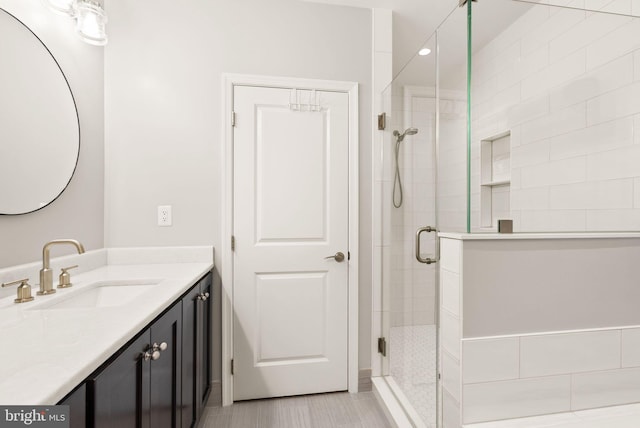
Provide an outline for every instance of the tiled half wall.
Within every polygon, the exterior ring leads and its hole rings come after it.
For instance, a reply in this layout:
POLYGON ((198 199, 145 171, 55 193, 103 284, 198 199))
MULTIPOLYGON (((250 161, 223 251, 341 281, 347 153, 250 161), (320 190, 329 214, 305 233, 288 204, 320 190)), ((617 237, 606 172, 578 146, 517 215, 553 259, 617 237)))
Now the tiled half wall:
MULTIPOLYGON (((557 236, 546 240, 534 236, 490 237, 480 239, 471 235, 461 235, 459 239, 441 238, 440 284, 441 288, 440 313, 440 369, 443 391, 443 427, 448 428, 473 423, 563 412, 640 402, 640 323, 612 326, 606 324, 620 315, 617 303, 631 297, 622 290, 615 289, 625 282, 617 280, 619 272, 609 272, 609 282, 602 284, 601 278, 593 275, 591 280, 571 273, 588 269, 590 252, 602 252, 601 269, 608 270, 615 256, 619 268, 632 279, 640 277, 640 267, 635 267, 637 237, 573 237, 571 245, 562 246, 570 238, 557 236), (465 318, 479 317, 478 307, 485 306, 487 318, 502 310, 494 301, 511 292, 511 297, 537 309, 537 318, 551 318, 559 325, 545 324, 546 329, 538 331, 520 331, 473 336, 465 318), (585 317, 578 329, 565 329, 562 318, 554 318, 547 312, 558 310, 551 302, 563 286, 552 281, 556 277, 562 277, 566 287, 572 287, 579 278, 579 287, 565 311, 567 317, 584 307, 601 312, 591 318, 585 317), (503 259, 505 263, 488 266, 496 276, 490 281, 478 276, 474 267, 479 254, 503 259), (521 277, 536 277, 537 284, 555 284, 542 294, 528 294, 517 286, 518 275, 511 275, 515 269, 521 277), (557 257, 541 265, 536 254, 555 252, 557 257), (501 248, 513 254, 514 259, 502 258, 501 248), (607 253, 612 248, 622 248, 622 253, 607 253), (500 277, 512 286, 502 288, 500 277), (602 287, 612 292, 598 293, 602 287), (483 305, 471 300, 482 299, 483 305)), ((511 327, 537 325, 523 322, 527 312, 522 311, 520 316, 511 313, 511 327)), ((497 323, 483 332, 491 333, 491 328, 502 330, 497 323)))

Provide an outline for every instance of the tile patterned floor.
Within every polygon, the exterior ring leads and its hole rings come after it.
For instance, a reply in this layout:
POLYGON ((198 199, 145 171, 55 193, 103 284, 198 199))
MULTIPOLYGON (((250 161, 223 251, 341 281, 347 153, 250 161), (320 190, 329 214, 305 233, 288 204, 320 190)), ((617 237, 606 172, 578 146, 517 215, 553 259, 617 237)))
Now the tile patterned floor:
POLYGON ((421 325, 419 326, 412 326, 392 327, 390 334, 390 373, 422 420, 427 426, 436 428, 436 349, 435 326, 431 325, 421 325))
POLYGON ((353 394, 345 392, 319 394, 259 400, 241 401, 227 407, 211 406, 206 406, 198 428, 390 428, 391 426, 372 392, 353 394))

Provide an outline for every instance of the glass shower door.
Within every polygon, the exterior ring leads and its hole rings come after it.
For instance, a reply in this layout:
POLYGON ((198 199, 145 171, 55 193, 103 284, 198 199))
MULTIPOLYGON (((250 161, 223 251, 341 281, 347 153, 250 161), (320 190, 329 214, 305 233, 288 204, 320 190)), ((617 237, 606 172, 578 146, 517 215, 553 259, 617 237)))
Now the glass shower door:
POLYGON ((438 376, 442 355, 438 347, 439 309, 440 305, 438 263, 425 263, 438 259, 438 231, 464 231, 466 224, 466 210, 467 48, 467 9, 463 7, 454 9, 433 35, 420 48, 422 54, 418 54, 403 68, 383 94, 383 111, 387 113, 387 123, 382 151, 382 291, 382 325, 387 344, 386 356, 381 360, 385 380, 414 426, 438 428, 442 404, 452 396, 440 387, 438 376))
POLYGON ((436 311, 437 305, 436 264, 420 262, 435 259, 436 237, 431 231, 436 229, 436 126, 437 120, 436 83, 436 44, 434 36, 421 47, 430 50, 430 54, 417 56, 383 93, 383 109, 387 114, 387 124, 383 146, 383 203, 382 212, 383 234, 383 323, 387 345, 387 354, 383 361, 383 371, 388 384, 409 416, 416 421, 416 426, 437 427, 436 311))

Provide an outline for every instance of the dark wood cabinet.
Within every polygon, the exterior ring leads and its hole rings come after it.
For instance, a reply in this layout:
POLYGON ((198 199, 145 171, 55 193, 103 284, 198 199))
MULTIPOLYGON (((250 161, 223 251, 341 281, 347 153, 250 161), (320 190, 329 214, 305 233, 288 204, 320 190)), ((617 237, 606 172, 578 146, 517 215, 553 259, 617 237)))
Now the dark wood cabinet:
POLYGON ((180 427, 180 408, 182 341, 182 309, 180 303, 176 303, 136 339, 130 344, 106 367, 88 381, 90 402, 93 412, 93 427, 98 428, 137 428, 171 428, 180 427))
POLYGON ((86 385, 83 383, 74 390, 58 403, 60 404, 69 406, 69 428, 85 428, 87 425, 86 404, 86 385))
POLYGON ((150 339, 150 332, 147 330, 119 353, 117 357, 95 376, 87 380, 88 392, 88 400, 90 404, 89 426, 99 428, 125 428, 142 426, 143 413, 149 408, 148 394, 142 384, 148 383, 148 364, 143 360, 142 355, 147 349, 150 339))
POLYGON ((183 329, 185 333, 183 337, 183 351, 182 370, 183 374, 182 395, 182 428, 194 427, 204 408, 210 391, 212 374, 211 357, 211 307, 212 275, 208 274, 193 288, 184 297, 182 301, 183 329))
POLYGON ((211 311, 212 274, 210 272, 168 309, 109 359, 106 363, 70 394, 58 403, 70 405, 71 428, 184 428, 196 426, 209 395, 212 374, 211 311))

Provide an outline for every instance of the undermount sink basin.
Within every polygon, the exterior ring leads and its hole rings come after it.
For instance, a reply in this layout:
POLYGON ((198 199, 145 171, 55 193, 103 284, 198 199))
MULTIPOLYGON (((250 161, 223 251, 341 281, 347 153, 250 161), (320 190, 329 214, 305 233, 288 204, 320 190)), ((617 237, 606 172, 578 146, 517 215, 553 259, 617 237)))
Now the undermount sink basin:
POLYGON ((49 310, 62 309, 79 309, 121 306, 128 304, 143 293, 149 290, 160 282, 159 280, 122 280, 120 281, 111 281, 97 282, 66 296, 44 303, 32 308, 35 310, 45 309, 49 310))

